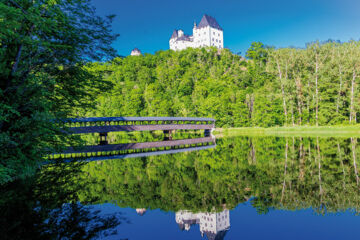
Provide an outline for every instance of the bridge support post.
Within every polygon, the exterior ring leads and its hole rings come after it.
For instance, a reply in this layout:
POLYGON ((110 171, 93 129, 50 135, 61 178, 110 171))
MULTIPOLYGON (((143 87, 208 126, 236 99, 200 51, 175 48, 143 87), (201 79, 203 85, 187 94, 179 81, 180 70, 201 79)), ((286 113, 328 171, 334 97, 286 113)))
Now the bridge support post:
POLYGON ((99 134, 100 136, 100 141, 99 145, 107 145, 108 143, 107 138, 107 134, 108 134, 106 131, 105 133, 101 133, 99 134))
POLYGON ((172 131, 174 130, 165 130, 163 131, 164 135, 164 140, 172 140, 172 131))
POLYGON ((205 129, 204 131, 204 135, 205 137, 209 137, 211 134, 211 130, 209 129, 205 129))

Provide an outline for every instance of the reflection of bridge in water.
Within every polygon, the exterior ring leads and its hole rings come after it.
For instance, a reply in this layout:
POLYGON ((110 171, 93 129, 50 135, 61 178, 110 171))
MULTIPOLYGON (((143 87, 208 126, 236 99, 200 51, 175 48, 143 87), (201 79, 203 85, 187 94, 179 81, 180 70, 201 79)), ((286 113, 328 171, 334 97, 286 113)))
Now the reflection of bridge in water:
POLYGON ((56 159, 60 159, 64 161, 69 161, 79 159, 83 159, 90 161, 113 159, 120 159, 138 157, 144 157, 157 155, 178 153, 181 152, 194 151, 212 148, 216 146, 215 137, 201 137, 203 138, 198 138, 175 140, 171 140, 151 142, 132 143, 122 144, 115 144, 101 145, 87 146, 79 148, 70 147, 63 152, 58 154, 54 154, 50 156, 50 160, 56 159))

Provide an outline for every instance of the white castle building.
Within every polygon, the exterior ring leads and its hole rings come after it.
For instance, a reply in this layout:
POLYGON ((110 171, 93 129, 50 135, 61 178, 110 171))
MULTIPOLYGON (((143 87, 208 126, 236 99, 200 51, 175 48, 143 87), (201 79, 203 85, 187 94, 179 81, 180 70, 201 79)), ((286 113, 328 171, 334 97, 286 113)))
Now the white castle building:
POLYGON ((134 48, 131 52, 131 56, 140 56, 141 55, 141 51, 137 48, 134 48))
POLYGON ((181 230, 189 231, 191 226, 195 224, 199 224, 201 236, 203 237, 205 234, 209 240, 219 240, 223 239, 227 231, 230 227, 230 221, 229 210, 225 210, 219 213, 199 213, 195 214, 191 212, 187 211, 180 211, 176 212, 175 219, 181 230))
POLYGON ((217 22, 215 18, 212 17, 205 14, 202 18, 199 24, 194 23, 193 31, 193 35, 187 35, 181 30, 174 30, 172 35, 169 41, 170 49, 175 50, 182 50, 191 47, 196 48, 208 46, 213 46, 220 49, 224 48, 223 37, 223 30, 217 22))

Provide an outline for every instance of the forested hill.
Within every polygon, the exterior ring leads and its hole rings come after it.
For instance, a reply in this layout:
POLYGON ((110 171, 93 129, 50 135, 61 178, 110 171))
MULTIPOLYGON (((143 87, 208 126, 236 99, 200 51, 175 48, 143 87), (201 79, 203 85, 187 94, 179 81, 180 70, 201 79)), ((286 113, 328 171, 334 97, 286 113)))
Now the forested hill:
POLYGON ((92 65, 91 69, 97 71, 106 71, 105 78, 113 83, 113 89, 100 94, 97 100, 97 109, 85 112, 89 116, 191 116, 212 117, 217 120, 217 126, 232 127, 263 126, 344 124, 356 123, 359 107, 359 92, 358 85, 360 70, 360 53, 359 42, 352 41, 347 43, 328 42, 323 44, 317 43, 310 44, 304 49, 287 48, 279 49, 269 48, 260 43, 253 43, 247 52, 247 60, 238 55, 232 54, 228 49, 219 50, 212 48, 193 49, 189 48, 182 51, 160 51, 153 55, 149 54, 142 56, 130 56, 123 58, 118 58, 104 64, 97 63, 92 65))

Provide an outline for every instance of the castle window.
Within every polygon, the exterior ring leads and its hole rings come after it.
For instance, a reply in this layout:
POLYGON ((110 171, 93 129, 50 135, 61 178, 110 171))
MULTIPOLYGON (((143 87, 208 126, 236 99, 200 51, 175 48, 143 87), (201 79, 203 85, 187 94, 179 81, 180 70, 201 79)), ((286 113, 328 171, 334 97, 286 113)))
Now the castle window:
POLYGON ((216 42, 218 42, 218 39, 216 39, 216 42))
POLYGON ((218 36, 220 36, 220 33, 218 33, 218 36))
POLYGON ((215 32, 213 32, 213 35, 215 35, 215 32))

